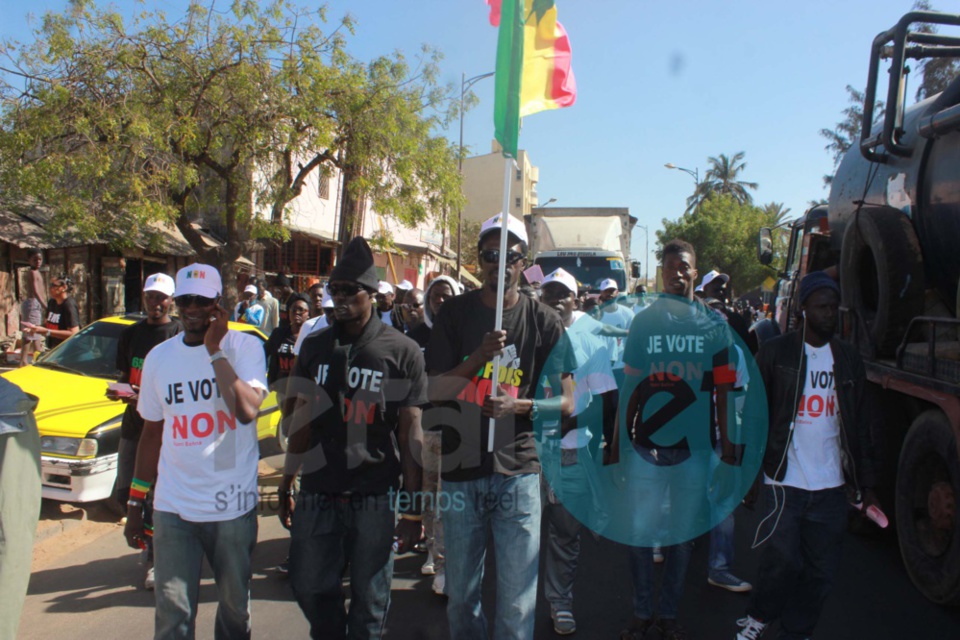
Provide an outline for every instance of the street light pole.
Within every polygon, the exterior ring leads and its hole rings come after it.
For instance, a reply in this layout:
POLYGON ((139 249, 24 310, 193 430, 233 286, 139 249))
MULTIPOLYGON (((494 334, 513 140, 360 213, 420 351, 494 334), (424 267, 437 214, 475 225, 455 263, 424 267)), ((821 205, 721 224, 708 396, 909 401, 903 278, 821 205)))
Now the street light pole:
MULTIPOLYGON (((465 73, 462 73, 461 89, 459 103, 459 113, 460 125, 458 155, 458 170, 462 178, 463 174, 462 170, 464 150, 463 140, 464 132, 464 98, 467 91, 478 81, 494 75, 493 71, 466 79, 465 73)), ((462 204, 458 211, 457 259, 456 263, 457 267, 456 276, 458 283, 461 275, 462 259, 462 204)))
POLYGON ((645 276, 644 281, 645 286, 649 286, 649 236, 648 227, 643 225, 637 225, 637 227, 643 229, 645 233, 645 256, 644 260, 645 270, 645 276))
POLYGON ((693 170, 679 167, 671 163, 666 163, 664 166, 669 169, 674 169, 682 171, 694 178, 695 182, 695 188, 696 206, 695 211, 699 214, 701 196, 700 191, 699 171, 697 167, 693 170))

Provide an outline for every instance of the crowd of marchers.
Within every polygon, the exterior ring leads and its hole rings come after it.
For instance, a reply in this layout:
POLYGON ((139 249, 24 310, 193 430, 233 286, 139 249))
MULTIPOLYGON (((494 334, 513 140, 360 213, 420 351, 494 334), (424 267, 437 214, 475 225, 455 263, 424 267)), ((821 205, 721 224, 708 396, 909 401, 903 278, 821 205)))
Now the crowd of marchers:
MULTIPOLYGON (((840 562, 841 539, 850 507, 877 506, 863 363, 855 350, 837 338, 839 287, 826 273, 811 273, 800 284, 798 329, 758 344, 747 315, 730 303, 731 278, 715 269, 700 278, 695 248, 679 238, 662 245, 662 293, 621 292, 611 279, 592 292, 560 268, 532 287, 521 286, 528 251, 523 222, 497 215, 484 223, 476 240, 482 286, 466 293, 454 278, 437 276, 422 290, 405 281, 396 286, 380 281, 369 244, 361 237, 350 242, 327 281, 298 294, 280 275, 275 298, 253 280, 234 309, 221 306, 221 275, 210 265, 192 264, 172 276, 155 273, 142 285, 146 318, 124 330, 116 364, 134 393, 110 398, 126 403, 118 463, 118 492, 128 511, 124 534, 131 547, 144 549, 147 588, 156 591, 155 638, 194 638, 202 562, 210 563, 218 590, 215 638, 251 638, 251 556, 257 540, 257 502, 228 497, 257 495, 258 450, 255 419, 268 392, 278 392, 287 447, 279 490, 279 518, 290 534, 289 556, 282 565, 313 638, 381 638, 387 631, 394 556, 422 545, 434 593, 445 598, 450 638, 495 639, 532 639, 539 579, 556 634, 596 637, 589 629, 578 629, 573 607, 581 535, 614 535, 610 517, 626 519, 633 599, 621 640, 688 638, 679 607, 695 537, 709 531, 709 585, 751 595, 743 616, 722 637, 756 640, 773 629, 783 638, 811 637, 840 562), (742 502, 761 508, 763 519, 754 537, 761 562, 753 585, 733 572, 734 508, 742 502), (716 482, 717 471, 744 466, 743 428, 761 429, 765 447, 759 467, 733 498, 716 482), (491 621, 480 602, 486 552, 491 541, 495 550, 496 606, 491 621), (766 401, 762 425, 752 420, 741 398, 749 386, 766 401), (263 347, 254 337, 228 328, 228 320, 255 324, 269 337, 263 347)), ((51 300, 31 306, 26 339, 66 340, 72 332, 67 278, 51 280, 51 300), (41 325, 40 314, 55 307, 61 315, 41 325)))

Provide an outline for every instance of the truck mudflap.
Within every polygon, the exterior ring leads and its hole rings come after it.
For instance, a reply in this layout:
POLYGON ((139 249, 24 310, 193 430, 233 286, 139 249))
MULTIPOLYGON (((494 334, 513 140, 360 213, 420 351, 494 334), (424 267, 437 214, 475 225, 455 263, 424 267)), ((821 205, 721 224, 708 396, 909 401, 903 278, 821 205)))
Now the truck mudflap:
POLYGON ((117 473, 118 456, 116 453, 83 460, 41 456, 42 498, 71 502, 89 502, 106 499, 111 496, 117 473))

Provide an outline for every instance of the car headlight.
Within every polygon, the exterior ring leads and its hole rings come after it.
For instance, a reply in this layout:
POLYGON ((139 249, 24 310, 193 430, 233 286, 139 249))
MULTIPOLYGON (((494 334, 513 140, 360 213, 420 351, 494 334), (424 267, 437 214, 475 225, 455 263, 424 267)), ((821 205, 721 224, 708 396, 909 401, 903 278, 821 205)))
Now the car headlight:
POLYGON ((80 457, 95 457, 98 449, 98 444, 95 439, 87 438, 82 439, 78 438, 46 436, 41 436, 41 449, 44 454, 73 456, 80 457))

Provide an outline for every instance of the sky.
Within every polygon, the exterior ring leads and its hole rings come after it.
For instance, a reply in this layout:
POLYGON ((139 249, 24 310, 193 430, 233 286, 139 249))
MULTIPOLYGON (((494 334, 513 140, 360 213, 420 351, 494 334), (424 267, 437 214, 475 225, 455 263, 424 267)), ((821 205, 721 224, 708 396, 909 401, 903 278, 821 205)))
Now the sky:
MULTIPOLYGON (((832 157, 818 131, 836 126, 847 103, 846 85, 865 88, 871 42, 877 34, 893 26, 912 6, 913 0, 808 0, 788 3, 765 0, 556 0, 558 16, 570 36, 578 94, 574 107, 537 114, 524 119, 520 145, 540 169, 539 202, 555 198, 555 206, 626 206, 639 221, 633 237, 632 256, 644 262, 646 225, 651 259, 662 220, 679 218, 695 185, 692 176, 663 167, 666 162, 704 174, 708 157, 744 151, 747 167, 742 179, 760 184, 753 194, 756 203, 782 202, 799 216, 812 200, 829 197, 821 178, 832 171, 832 157)), ((356 22, 356 33, 348 39, 348 52, 363 61, 398 50, 414 58, 424 43, 442 50, 441 81, 459 84, 463 72, 469 77, 494 70, 497 30, 489 25, 485 0, 332 0, 327 4, 330 23, 348 12, 356 22)), ((0 0, 0 38, 30 39, 30 29, 47 10, 62 11, 67 0, 0 0)), ((480 103, 465 115, 464 143, 474 153, 489 153, 493 132, 494 81, 490 77, 473 86, 480 103)), ((163 7, 171 17, 185 5, 185 1, 146 0, 142 8, 163 7)), ((959 0, 932 0, 938 10, 960 12, 959 0)), ((456 144, 459 132, 456 122, 444 134, 456 144)), ((136 3, 123 0, 111 4, 130 11, 136 3)))

